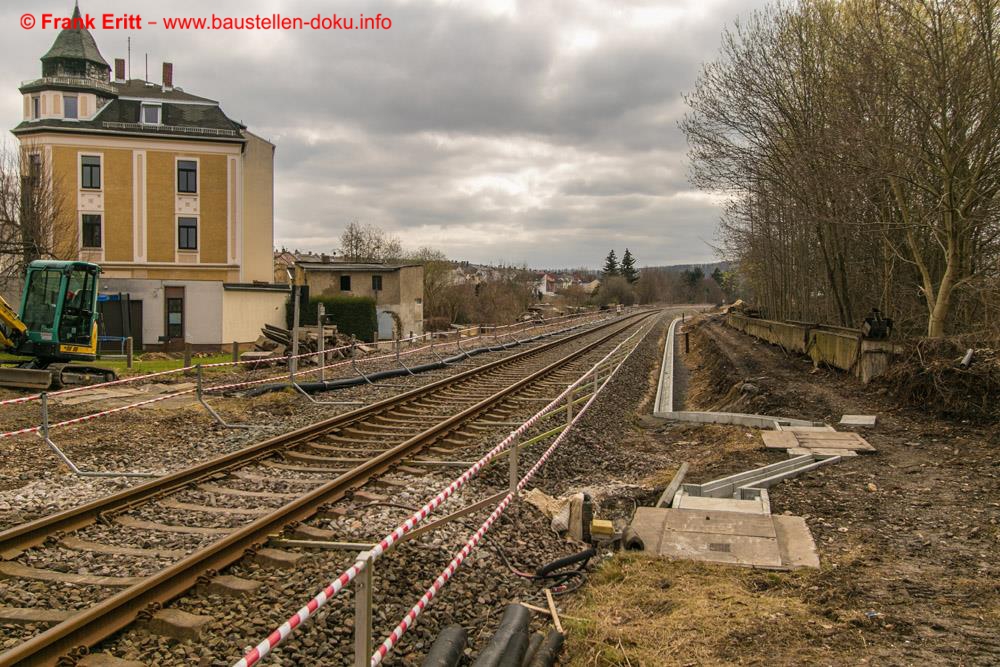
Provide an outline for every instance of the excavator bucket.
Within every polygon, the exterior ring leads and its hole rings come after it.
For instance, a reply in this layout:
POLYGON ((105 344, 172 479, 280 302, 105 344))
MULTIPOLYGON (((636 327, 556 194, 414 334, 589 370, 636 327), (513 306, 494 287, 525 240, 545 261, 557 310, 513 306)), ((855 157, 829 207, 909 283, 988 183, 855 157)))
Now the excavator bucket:
POLYGON ((0 386, 42 391, 48 390, 52 385, 53 374, 48 370, 44 369, 28 369, 27 368, 9 367, 0 367, 0 386))

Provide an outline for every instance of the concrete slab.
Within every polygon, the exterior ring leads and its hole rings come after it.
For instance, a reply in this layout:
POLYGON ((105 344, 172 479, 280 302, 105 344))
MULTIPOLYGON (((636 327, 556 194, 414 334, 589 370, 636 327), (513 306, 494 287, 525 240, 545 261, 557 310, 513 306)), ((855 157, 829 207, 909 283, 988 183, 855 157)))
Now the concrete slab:
POLYGON ((641 542, 645 552, 669 557, 774 569, 788 569, 802 567, 819 567, 815 546, 804 520, 800 517, 760 515, 748 513, 686 509, 639 507, 629 530, 641 542))
POLYGON ((255 553, 253 557, 255 562, 266 568, 283 569, 294 569, 304 555, 291 552, 270 548, 262 548, 255 553))
POLYGON ((775 538, 775 531, 769 516, 723 511, 674 509, 676 510, 660 510, 667 512, 663 519, 663 528, 672 531, 706 533, 716 535, 730 535, 775 538))
POLYGON ((846 426, 871 427, 876 426, 877 420, 877 415, 843 415, 839 423, 846 426))
POLYGON ((687 494, 678 494, 675 498, 673 507, 680 509, 735 512, 753 514, 769 514, 760 498, 752 500, 741 500, 730 498, 700 497, 687 494))
POLYGON ((44 624, 49 625, 61 623, 69 619, 74 612, 63 610, 55 610, 43 608, 0 607, 0 624, 26 625, 31 624, 44 624))
POLYGON ((713 534, 709 533, 686 533, 678 532, 668 534, 660 546, 659 555, 667 557, 757 567, 778 568, 782 566, 781 556, 776 539, 771 538, 713 534))
POLYGON ((231 575, 221 575, 215 577, 208 583, 207 588, 210 593, 216 593, 228 597, 238 597, 252 593, 259 589, 262 583, 258 581, 238 577, 231 575))
POLYGON ((772 517, 783 565, 794 569, 806 567, 813 568, 819 568, 819 559, 815 544, 804 518, 796 516, 778 515, 772 517))

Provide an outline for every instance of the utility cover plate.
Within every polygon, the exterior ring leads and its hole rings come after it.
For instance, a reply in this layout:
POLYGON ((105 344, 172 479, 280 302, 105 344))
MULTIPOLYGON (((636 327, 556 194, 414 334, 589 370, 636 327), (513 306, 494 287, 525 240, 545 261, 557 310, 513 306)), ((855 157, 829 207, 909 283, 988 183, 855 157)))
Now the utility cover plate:
POLYGON ((667 508, 639 507, 630 526, 645 546, 645 552, 666 557, 775 569, 791 569, 797 567, 819 567, 814 544, 804 520, 799 517, 761 515, 736 512, 667 508))

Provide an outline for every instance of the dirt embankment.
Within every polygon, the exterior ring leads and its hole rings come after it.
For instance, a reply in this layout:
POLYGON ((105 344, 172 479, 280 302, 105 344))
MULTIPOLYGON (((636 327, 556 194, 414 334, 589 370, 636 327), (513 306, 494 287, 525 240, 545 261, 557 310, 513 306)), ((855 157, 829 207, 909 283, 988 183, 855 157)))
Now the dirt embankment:
MULTIPOLYGON (((771 414, 837 423, 843 414, 878 414, 878 426, 863 432, 878 453, 853 458, 770 489, 772 511, 804 516, 816 541, 821 570, 769 573, 733 567, 655 560, 629 555, 608 561, 569 613, 588 619, 575 625, 580 640, 570 642, 570 665, 808 664, 947 665, 1000 665, 1000 568, 996 555, 1000 534, 1000 433, 975 421, 947 420, 909 406, 888 384, 865 386, 838 371, 814 370, 809 361, 724 327, 718 320, 709 320, 690 328, 691 352, 680 357, 691 373, 687 409, 718 409, 771 414)), ((759 433, 744 428, 638 421, 634 429, 605 437, 627 451, 642 448, 651 465, 663 466, 664 474, 647 474, 643 481, 664 484, 671 466, 690 460, 689 482, 701 482, 783 458, 785 454, 763 450, 759 433)))

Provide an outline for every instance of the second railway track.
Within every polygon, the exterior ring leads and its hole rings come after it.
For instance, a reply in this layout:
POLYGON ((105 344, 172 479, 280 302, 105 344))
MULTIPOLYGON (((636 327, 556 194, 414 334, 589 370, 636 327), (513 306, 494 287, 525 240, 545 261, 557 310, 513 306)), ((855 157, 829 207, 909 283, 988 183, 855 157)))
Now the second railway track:
POLYGON ((594 327, 264 441, 90 503, 0 532, 0 577, 4 578, 0 623, 19 623, 24 630, 21 643, 0 655, 0 666, 70 663, 94 645, 195 586, 204 582, 283 531, 294 531, 300 537, 324 537, 322 531, 303 523, 319 513, 336 511, 334 504, 348 496, 370 494, 367 485, 392 488, 402 483, 390 474, 418 476, 429 467, 445 465, 479 432, 497 428, 516 415, 534 411, 554 387, 567 385, 575 364, 643 319, 641 314, 594 327), (75 566, 80 554, 98 555, 128 563, 129 576, 94 575, 75 566))

